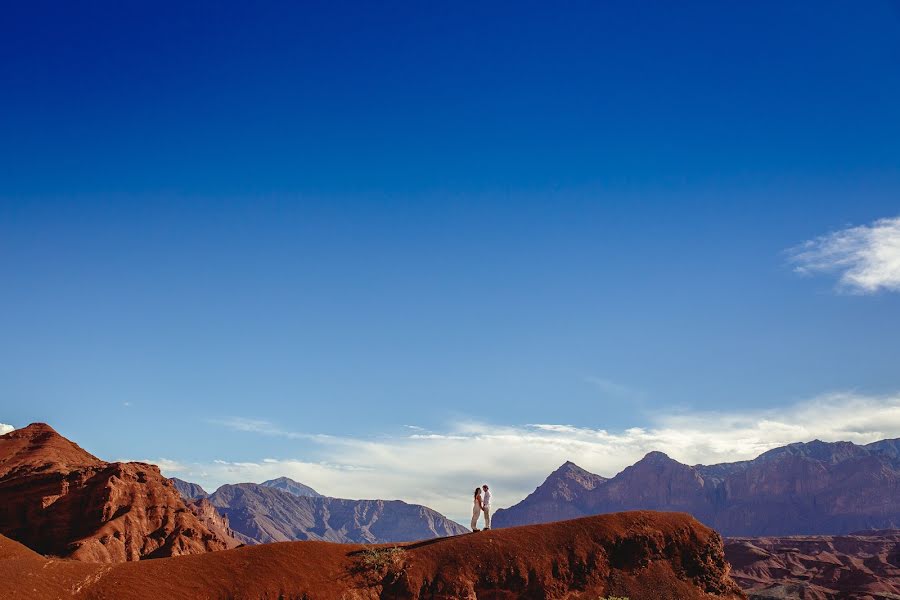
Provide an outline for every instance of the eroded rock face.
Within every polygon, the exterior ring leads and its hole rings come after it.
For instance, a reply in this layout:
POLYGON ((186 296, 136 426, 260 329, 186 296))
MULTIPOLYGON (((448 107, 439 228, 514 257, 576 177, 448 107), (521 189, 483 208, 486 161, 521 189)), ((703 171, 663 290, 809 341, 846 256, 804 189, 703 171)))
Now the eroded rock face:
POLYGON ((750 538, 731 538, 726 541, 725 554, 732 566, 732 577, 753 600, 776 598, 798 598, 820 600, 865 600, 900 597, 900 531, 870 531, 843 536, 805 536, 750 538))
POLYGON ((900 443, 896 440, 885 440, 864 446, 846 442, 828 443, 817 441, 774 449, 753 460, 715 465, 684 465, 659 452, 652 452, 611 479, 591 479, 575 466, 553 473, 535 492, 518 504, 495 514, 494 525, 498 527, 544 522, 586 515, 641 509, 686 511, 726 535, 840 534, 862 529, 900 527, 900 443), (578 478, 567 476, 573 468, 582 473, 578 478))
POLYGON ((0 533, 18 541, 41 553, 87 561, 118 562, 221 550, 238 544, 235 540, 212 531, 185 504, 173 486, 161 474, 155 465, 140 463, 107 463, 93 456, 60 435, 46 424, 33 424, 0 437, 0 533))
POLYGON ((227 516, 220 513, 206 497, 200 497, 187 502, 187 506, 191 511, 207 529, 226 542, 227 546, 231 548, 241 544, 231 527, 227 516))

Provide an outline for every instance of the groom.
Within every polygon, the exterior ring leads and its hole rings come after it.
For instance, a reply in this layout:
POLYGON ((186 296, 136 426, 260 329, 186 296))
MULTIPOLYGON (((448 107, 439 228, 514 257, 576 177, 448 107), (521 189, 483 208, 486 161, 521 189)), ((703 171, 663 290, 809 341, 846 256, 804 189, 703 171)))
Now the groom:
POLYGON ((485 520, 484 529, 487 530, 491 529, 491 493, 487 484, 482 485, 483 494, 482 499, 482 506, 485 520))

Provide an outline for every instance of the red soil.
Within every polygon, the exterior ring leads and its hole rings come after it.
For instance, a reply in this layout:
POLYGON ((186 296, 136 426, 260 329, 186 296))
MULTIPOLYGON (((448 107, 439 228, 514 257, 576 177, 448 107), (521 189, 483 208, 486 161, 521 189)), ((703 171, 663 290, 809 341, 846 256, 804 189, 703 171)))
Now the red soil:
POLYGON ((391 599, 583 599, 625 595, 633 600, 694 600, 720 598, 737 600, 744 597, 729 577, 719 535, 687 515, 674 513, 632 512, 471 534, 394 546, 401 549, 390 553, 387 546, 368 546, 313 542, 276 543, 205 554, 111 565, 89 564, 46 559, 8 540, 0 538, 0 576, 5 597, 27 599, 64 598, 126 600, 249 598, 312 600, 391 599))

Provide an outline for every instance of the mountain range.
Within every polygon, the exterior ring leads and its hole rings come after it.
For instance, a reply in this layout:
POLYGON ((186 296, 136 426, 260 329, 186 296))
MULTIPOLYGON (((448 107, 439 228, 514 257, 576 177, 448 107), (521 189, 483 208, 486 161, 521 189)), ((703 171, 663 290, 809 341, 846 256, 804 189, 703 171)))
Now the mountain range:
POLYGON ((768 536, 806 534, 840 534, 867 529, 892 529, 900 526, 900 438, 861 445, 848 442, 827 443, 818 440, 793 444, 771 450, 752 460, 730 463, 690 466, 674 460, 660 452, 652 452, 610 479, 595 475, 568 461, 555 471, 525 499, 510 508, 496 511, 493 521, 495 527, 541 523, 590 515, 640 509, 687 512, 726 536, 768 536))
MULTIPOLYGON (((281 477, 274 479, 265 481, 258 485, 275 489, 290 493, 296 496, 317 497, 324 497, 310 487, 286 477, 281 477)), ((168 479, 185 500, 191 500, 210 496, 201 485, 173 477, 168 479)))
MULTIPOLYGON (((236 538, 247 544, 302 540, 319 540, 349 543, 386 543, 426 539, 466 533, 467 529, 429 508, 400 501, 339 499, 323 496, 311 488, 287 478, 283 477, 258 484, 246 483, 223 485, 214 492, 202 497, 227 518, 236 538)), ((196 493, 200 486, 182 481, 177 485, 188 493, 196 493)))

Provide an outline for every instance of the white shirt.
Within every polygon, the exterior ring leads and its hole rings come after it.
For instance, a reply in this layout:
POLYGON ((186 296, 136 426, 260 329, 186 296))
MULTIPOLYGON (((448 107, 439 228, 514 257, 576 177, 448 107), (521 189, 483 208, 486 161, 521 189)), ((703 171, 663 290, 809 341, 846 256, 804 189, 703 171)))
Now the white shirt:
POLYGON ((491 503, 491 492, 488 490, 484 492, 482 500, 482 504, 484 508, 489 508, 491 503))

